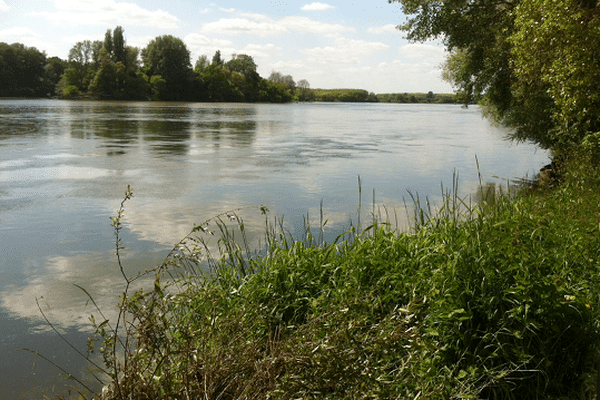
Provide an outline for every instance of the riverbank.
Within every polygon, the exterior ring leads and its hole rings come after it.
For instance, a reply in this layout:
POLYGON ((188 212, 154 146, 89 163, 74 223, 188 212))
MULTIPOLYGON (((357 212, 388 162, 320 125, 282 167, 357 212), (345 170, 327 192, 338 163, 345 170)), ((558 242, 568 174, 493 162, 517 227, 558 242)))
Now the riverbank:
POLYGON ((600 178, 596 172, 579 161, 567 163, 560 184, 535 190, 525 189, 515 196, 482 189, 480 202, 473 206, 449 192, 439 213, 418 209, 411 232, 397 233, 381 218, 362 230, 352 228, 334 243, 322 243, 317 232, 294 242, 276 226, 268 226, 269 253, 248 257, 243 239, 244 223, 235 214, 225 215, 199 226, 164 263, 151 292, 129 293, 122 310, 130 319, 124 363, 115 364, 111 352, 121 353, 104 326, 106 371, 120 376, 105 388, 102 399, 137 398, 457 398, 590 398, 597 389, 600 333, 600 212, 600 178), (196 262, 207 248, 200 235, 211 232, 224 235, 220 243, 227 256, 212 261, 213 274, 199 275, 196 262), (172 278, 183 271, 189 274, 183 279, 172 278))

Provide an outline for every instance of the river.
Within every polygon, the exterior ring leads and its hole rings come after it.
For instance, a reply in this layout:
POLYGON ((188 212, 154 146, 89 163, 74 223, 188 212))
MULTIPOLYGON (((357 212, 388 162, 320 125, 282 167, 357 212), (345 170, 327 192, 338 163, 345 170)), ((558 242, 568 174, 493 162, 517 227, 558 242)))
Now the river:
MULTIPOLYGON (((306 214, 318 220, 321 201, 328 234, 335 235, 357 220, 360 175, 363 208, 370 211, 374 192, 376 206, 398 211, 400 225, 405 225, 405 199, 410 203, 410 193, 435 200, 440 197, 442 183, 450 188, 456 173, 461 197, 475 192, 479 184, 476 156, 484 181, 502 184, 511 179, 533 175, 550 160, 547 153, 530 144, 513 144, 506 140, 507 130, 490 124, 475 106, 467 109, 453 105, 318 103, 280 105, 62 101, 58 100, 0 100, 0 384, 3 400, 39 398, 43 395, 62 394, 74 382, 61 378, 61 372, 45 360, 19 348, 36 350, 97 390, 100 386, 86 373, 81 359, 44 321, 38 305, 57 330, 83 353, 91 330, 88 318, 95 312, 86 295, 74 285, 83 286, 109 315, 113 315, 124 284, 114 256, 115 237, 108 217, 115 216, 128 184, 133 187, 134 197, 126 203, 122 237, 125 249, 122 253, 127 274, 135 274, 160 263, 170 249, 197 224, 224 211, 266 205, 273 216, 282 216, 291 234, 300 236, 306 214)), ((254 209, 239 211, 257 237, 264 226, 264 217, 254 209)))

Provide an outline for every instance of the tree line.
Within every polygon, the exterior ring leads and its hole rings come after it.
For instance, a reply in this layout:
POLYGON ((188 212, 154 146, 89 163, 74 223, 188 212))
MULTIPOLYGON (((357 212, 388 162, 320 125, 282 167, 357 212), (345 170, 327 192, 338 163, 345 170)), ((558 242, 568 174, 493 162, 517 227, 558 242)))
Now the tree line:
MULTIPOLYGON (((235 55, 228 61, 223 60, 218 50, 209 62, 207 55, 200 56, 192 69, 189 50, 182 40, 170 35, 156 37, 143 49, 127 45, 122 27, 118 26, 113 30, 107 30, 103 41, 93 41, 87 40, 78 42, 69 50, 68 61, 57 57, 47 58, 46 53, 19 43, 12 44, 0 43, 0 97, 47 97, 134 100, 251 102, 289 102, 295 98, 296 84, 291 77, 274 72, 268 80, 258 74, 256 64, 251 56, 243 54, 235 55)), ((308 87, 308 82, 302 80, 302 87, 308 87)))
POLYGON ((454 103, 453 95, 437 95, 420 93, 386 94, 379 95, 358 89, 311 89, 308 81, 303 79, 296 82, 291 75, 284 75, 274 70, 266 79, 258 74, 256 64, 251 56, 244 54, 233 55, 230 60, 224 61, 219 50, 210 58, 206 55, 199 56, 192 68, 189 50, 182 40, 170 35, 156 37, 143 49, 127 45, 123 28, 118 26, 113 30, 107 29, 103 40, 94 41, 86 40, 78 42, 70 49, 67 61, 56 57, 48 58, 45 53, 19 43, 12 44, 0 43, 0 97, 46 97, 132 100, 196 101, 215 102, 271 102, 280 103, 296 101, 376 102, 417 103, 454 103))

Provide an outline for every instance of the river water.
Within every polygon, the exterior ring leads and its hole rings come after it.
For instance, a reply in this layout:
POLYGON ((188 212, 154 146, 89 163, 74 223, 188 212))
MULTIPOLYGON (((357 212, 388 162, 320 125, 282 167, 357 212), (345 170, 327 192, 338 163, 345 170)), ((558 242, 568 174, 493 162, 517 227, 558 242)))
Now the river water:
MULTIPOLYGON (((206 104, 106 102, 76 102, 53 100, 0 100, 0 384, 3 399, 40 398, 44 395, 61 394, 74 382, 65 379, 51 364, 20 347, 38 351, 95 389, 101 387, 85 372, 83 360, 44 322, 40 307, 55 328, 83 353, 91 330, 88 318, 95 312, 86 295, 76 285, 84 287, 109 316, 114 314, 124 284, 114 254, 115 237, 108 217, 115 216, 127 185, 133 186, 134 198, 127 202, 122 237, 126 248, 122 253, 128 275, 158 265, 169 251, 195 225, 219 213, 243 207, 267 206, 273 216, 283 216, 290 233, 300 235, 305 217, 318 218, 321 203, 329 234, 338 234, 357 218, 360 175, 363 207, 370 209, 374 190, 376 204, 405 216, 404 199, 410 201, 410 193, 435 200, 441 194, 441 183, 450 188, 456 173, 462 197, 475 192, 479 184, 476 156, 484 181, 497 183, 532 175, 548 162, 548 154, 529 144, 512 144, 504 139, 507 132, 483 119, 478 109, 447 105, 364 104, 330 103, 270 105, 266 104, 206 104)), ((264 226, 264 217, 254 209, 239 211, 257 237, 264 226)))

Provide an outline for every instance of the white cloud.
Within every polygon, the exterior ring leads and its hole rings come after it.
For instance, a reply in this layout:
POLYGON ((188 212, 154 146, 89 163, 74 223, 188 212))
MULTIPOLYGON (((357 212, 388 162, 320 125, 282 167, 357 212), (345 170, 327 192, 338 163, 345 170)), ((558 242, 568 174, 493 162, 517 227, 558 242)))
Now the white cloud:
POLYGON ((313 3, 302 6, 301 10, 306 11, 321 11, 331 9, 335 8, 334 7, 328 4, 317 2, 313 2, 313 3))
POLYGON ((244 47, 244 48, 249 50, 262 51, 272 51, 281 49, 282 48, 278 47, 273 44, 267 44, 263 45, 257 44, 249 44, 244 47))
POLYGON ((10 44, 15 43, 21 43, 28 47, 34 47, 41 51, 45 51, 47 54, 54 55, 56 51, 56 43, 51 42, 44 36, 28 28, 22 27, 14 27, 12 28, 0 30, 0 41, 2 41, 10 44))
POLYGON ((234 8, 219 8, 219 10, 227 13, 231 13, 235 12, 236 9, 234 8))
POLYGON ((126 39, 126 44, 129 46, 138 47, 140 50, 146 47, 150 41, 154 40, 157 37, 153 36, 127 36, 126 39))
POLYGON ((202 28, 201 32, 205 33, 239 35, 240 34, 253 34, 264 37, 265 36, 287 33, 287 29, 279 24, 270 22, 261 22, 251 21, 247 19, 239 18, 235 18, 231 19, 221 19, 218 21, 205 24, 202 28))
POLYGON ((416 92, 430 90, 439 93, 452 93, 452 87, 441 80, 441 71, 438 63, 425 60, 420 60, 417 62, 410 62, 399 60, 395 60, 391 62, 383 62, 378 64, 373 74, 376 78, 377 76, 386 77, 386 82, 381 81, 377 84, 376 89, 378 93, 391 92, 416 92))
POLYGON ((10 9, 6 3, 5 4, 4 0, 0 0, 0 12, 8 12, 10 9))
POLYGON ((28 28, 20 27, 11 28, 0 30, 0 35, 3 39, 3 41, 14 42, 16 41, 21 42, 26 42, 34 38, 39 38, 40 35, 28 28))
POLYGON ((279 61, 270 65, 272 70, 279 71, 285 74, 290 73, 290 71, 300 71, 306 69, 306 65, 299 61, 291 61, 289 62, 279 61))
POLYGON ((330 24, 312 20, 306 17, 291 16, 278 20, 271 19, 263 15, 253 14, 244 14, 245 18, 224 18, 217 21, 204 24, 201 30, 203 33, 236 35, 241 34, 253 34, 263 37, 288 33, 290 30, 311 33, 317 33, 322 35, 339 33, 345 31, 354 31, 354 28, 348 28, 339 24, 330 24))
POLYGON ((354 31, 353 27, 352 29, 339 24, 329 24, 311 20, 310 18, 304 17, 293 16, 291 17, 287 17, 281 20, 280 23, 287 28, 303 32, 326 34, 331 34, 346 31, 354 31))
POLYGON ((179 24, 179 19, 173 15, 160 9, 152 11, 142 8, 136 4, 124 2, 118 2, 114 0, 55 0, 54 4, 58 11, 50 12, 34 12, 30 14, 45 17, 59 25, 63 25, 67 23, 71 25, 95 25, 108 26, 115 25, 155 27, 155 28, 170 29, 177 28, 179 24))
POLYGON ((237 14, 242 17, 260 21, 265 21, 272 22, 272 19, 266 15, 257 13, 249 12, 241 12, 237 14))
POLYGON ((370 33, 380 34, 387 33, 398 33, 397 25, 392 24, 388 24, 388 25, 376 27, 372 27, 368 29, 369 34, 370 33))
POLYGON ((439 64, 444 60, 445 56, 445 51, 443 47, 430 44, 420 43, 410 43, 399 48, 399 54, 404 57, 411 59, 426 59, 432 62, 439 64))
POLYGON ((389 46, 383 43, 377 42, 369 42, 362 40, 354 40, 342 38, 338 38, 335 42, 335 46, 317 47, 315 48, 302 50, 302 53, 306 54, 310 62, 322 64, 333 63, 358 64, 362 62, 363 57, 373 54, 373 53, 387 49, 389 46))
POLYGON ((211 58, 217 50, 220 50, 223 56, 232 54, 237 52, 232 42, 228 40, 211 38, 197 33, 193 33, 188 35, 183 39, 193 55, 192 62, 194 62, 200 55, 206 55, 211 58))
POLYGON ((267 58, 271 55, 268 53, 282 49, 272 44, 261 45, 257 44, 247 44, 240 52, 240 53, 249 55, 255 58, 267 58))

